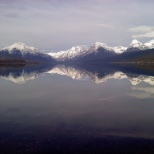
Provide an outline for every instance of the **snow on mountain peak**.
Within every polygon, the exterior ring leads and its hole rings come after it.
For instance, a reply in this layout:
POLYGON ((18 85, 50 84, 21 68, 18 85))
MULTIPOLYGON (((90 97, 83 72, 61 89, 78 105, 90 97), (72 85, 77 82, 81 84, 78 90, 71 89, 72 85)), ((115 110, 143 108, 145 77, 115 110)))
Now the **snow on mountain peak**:
POLYGON ((70 59, 82 54, 88 50, 89 48, 89 46, 85 45, 80 45, 76 46, 73 46, 72 48, 65 51, 61 51, 53 53, 51 52, 47 54, 51 56, 54 58, 61 60, 70 59))
POLYGON ((108 46, 104 43, 98 42, 97 41, 94 45, 96 49, 101 48, 99 47, 104 47, 108 46))
POLYGON ((88 48, 88 46, 84 45, 77 45, 79 46, 74 46, 70 49, 68 50, 72 51, 70 50, 75 51, 80 51, 84 50, 88 48))
POLYGON ((95 53, 96 52, 97 52, 99 48, 103 48, 110 51, 111 49, 111 48, 107 46, 107 44, 99 42, 97 42, 92 46, 91 46, 95 53))
POLYGON ((107 51, 111 51, 117 53, 118 54, 122 53, 127 50, 127 47, 120 46, 112 47, 111 47, 104 43, 98 42, 97 41, 94 45, 94 47, 96 51, 100 48, 103 48, 107 50, 107 51))
POLYGON ((8 46, 1 49, 4 50, 8 50, 10 52, 14 50, 25 51, 29 52, 27 51, 32 52, 38 51, 36 50, 38 49, 30 46, 27 46, 26 44, 19 42, 17 43, 15 43, 10 46, 8 46))
POLYGON ((136 49, 134 50, 141 50, 148 49, 148 47, 144 44, 143 44, 137 40, 135 38, 131 43, 128 48, 130 51, 130 49, 132 50, 136 49))
POLYGON ((133 41, 132 39, 132 44, 135 44, 140 43, 143 44, 136 39, 134 39, 133 41))
POLYGON ((75 50, 75 47, 74 46, 70 49, 75 50))
POLYGON ((99 42, 94 43, 92 46, 73 46, 72 48, 65 51, 61 51, 54 53, 51 52, 47 54, 58 60, 63 61, 67 59, 67 60, 70 59, 80 56, 84 56, 88 54, 95 53, 99 52, 99 48, 103 48, 105 51, 112 52, 118 54, 120 54, 128 50, 129 51, 140 50, 138 51, 142 50, 154 48, 154 40, 152 40, 144 44, 143 44, 137 40, 135 38, 128 47, 121 46, 117 46, 113 47, 107 45, 107 44, 99 42))
POLYGON ((118 54, 120 54, 126 51, 127 49, 127 47, 119 46, 115 47, 113 47, 114 52, 118 54))
POLYGON ((154 39, 153 39, 149 41, 149 43, 154 44, 154 39))
POLYGON ((145 43, 144 45, 151 49, 152 48, 154 48, 154 39, 150 41, 145 43))
POLYGON ((131 42, 130 46, 137 47, 141 46, 142 44, 142 43, 135 39, 131 42))

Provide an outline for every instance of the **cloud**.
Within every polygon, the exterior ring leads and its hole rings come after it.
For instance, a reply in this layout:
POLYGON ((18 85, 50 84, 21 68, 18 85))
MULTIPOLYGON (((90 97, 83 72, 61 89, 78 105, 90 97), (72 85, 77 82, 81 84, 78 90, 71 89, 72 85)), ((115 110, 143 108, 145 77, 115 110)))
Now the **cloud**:
MULTIPOLYGON (((118 0, 81 0, 77 1, 73 0, 36 0, 30 1, 16 0, 12 1, 8 0, 0 0, 0 34, 0 47, 16 42, 23 42, 28 44, 32 44, 38 48, 49 50, 63 50, 75 45, 82 44, 86 44, 90 45, 97 41, 101 41, 114 46, 119 45, 127 45, 128 41, 130 41, 130 35, 125 33, 129 26, 135 27, 136 24, 146 25, 147 23, 152 26, 154 25, 153 21, 150 17, 154 16, 153 6, 149 1, 143 0, 133 0, 132 4, 128 1, 118 0)), ((146 30, 140 32, 136 32, 131 30, 132 35, 138 35, 132 37, 143 37, 143 34, 151 32, 152 31, 146 30)), ((150 34, 146 34, 146 37, 151 37, 154 35, 150 34)), ((151 0, 152 4, 154 2, 151 0)), ((142 28, 147 29, 143 27, 142 28)))
POLYGON ((140 32, 138 33, 142 32, 140 33, 144 32, 142 33, 147 32, 154 31, 154 27, 152 26, 139 26, 131 28, 128 30, 131 32, 138 32, 136 33, 140 32))
POLYGON ((115 27, 115 26, 107 24, 99 24, 96 26, 101 27, 110 29, 114 29, 115 27))
POLYGON ((133 35, 132 38, 154 38, 154 31, 152 32, 145 33, 143 34, 133 35))
POLYGON ((139 26, 135 27, 131 28, 130 27, 129 32, 138 33, 134 35, 132 35, 132 38, 153 38, 154 36, 154 26, 139 26))

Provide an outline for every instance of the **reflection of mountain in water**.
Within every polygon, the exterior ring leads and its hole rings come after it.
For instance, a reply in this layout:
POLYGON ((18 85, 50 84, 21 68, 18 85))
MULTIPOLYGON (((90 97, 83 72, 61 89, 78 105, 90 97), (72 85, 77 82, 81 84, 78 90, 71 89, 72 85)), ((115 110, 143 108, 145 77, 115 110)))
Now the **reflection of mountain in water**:
POLYGON ((116 67, 117 68, 110 66, 101 67, 99 66, 84 66, 84 68, 80 66, 81 67, 73 66, 75 67, 63 65, 57 65, 51 70, 48 73, 52 74, 56 74, 68 76, 74 79, 81 80, 86 79, 90 79, 96 82, 96 83, 100 83, 105 82, 110 79, 128 79, 131 83, 132 85, 136 85, 143 81, 151 85, 154 85, 154 79, 153 72, 151 75, 147 75, 147 72, 145 71, 141 71, 135 72, 135 71, 134 67, 131 71, 131 67, 126 67, 126 69, 125 71, 123 66, 122 68, 116 67))
POLYGON ((17 67, 0 67, 0 77, 6 80, 9 80, 15 83, 20 84, 24 83, 29 80, 33 80, 38 77, 39 74, 42 73, 43 73, 51 69, 52 69, 53 65, 48 65, 50 64, 46 65, 45 64, 41 65, 33 65, 17 67))
POLYGON ((118 80, 124 79, 128 79, 131 83, 132 85, 136 85, 144 81, 145 82, 151 85, 154 85, 154 73, 153 68, 151 72, 151 70, 147 70, 147 68, 143 69, 142 66, 138 67, 139 66, 135 67, 134 65, 129 65, 124 66, 118 65, 107 65, 103 66, 97 65, 77 65, 73 66, 67 65, 58 65, 54 66, 54 65, 45 64, 43 65, 32 65, 20 67, 1 67, 0 70, 0 77, 6 80, 9 80, 19 84, 24 83, 29 80, 32 80, 38 77, 39 74, 42 73, 46 72, 50 74, 57 74, 71 77, 72 78, 78 80, 86 80, 88 79, 96 82, 97 83, 101 83, 105 82, 110 79, 120 79, 118 80))
POLYGON ((11 72, 8 76, 4 76, 0 77, 3 78, 3 79, 11 81, 15 83, 20 84, 24 83, 29 80, 35 80, 33 79, 37 78, 38 74, 35 72, 28 73, 23 71, 22 71, 20 75, 18 76, 17 76, 12 73, 11 72))
POLYGON ((84 70, 69 66, 62 65, 58 65, 56 66, 51 70, 46 73, 55 74, 62 75, 72 77, 70 78, 80 80, 84 79, 87 79, 96 75, 91 72, 87 72, 89 71, 84 70))

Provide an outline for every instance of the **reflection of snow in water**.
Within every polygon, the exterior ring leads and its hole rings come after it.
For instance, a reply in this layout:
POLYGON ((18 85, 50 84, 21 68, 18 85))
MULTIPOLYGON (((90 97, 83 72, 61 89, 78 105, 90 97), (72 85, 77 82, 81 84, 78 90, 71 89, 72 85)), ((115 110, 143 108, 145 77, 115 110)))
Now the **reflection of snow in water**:
POLYGON ((98 77, 98 73, 94 73, 83 70, 78 69, 71 67, 67 67, 63 65, 58 65, 51 70, 46 73, 55 74, 56 74, 68 76, 72 78, 73 79, 81 80, 82 79, 90 79, 94 81, 99 84, 100 83, 105 82, 110 79, 120 79, 118 80, 124 79, 128 79, 131 83, 132 85, 136 85, 143 81, 151 85, 154 85, 154 76, 141 75, 133 77, 133 75, 131 75, 131 77, 122 72, 116 72, 112 74, 105 75, 105 76, 101 78, 102 77, 98 77))
POLYGON ((152 87, 132 87, 131 90, 132 88, 133 92, 129 94, 132 98, 133 97, 143 99, 150 98, 154 98, 154 88, 152 87))
POLYGON ((13 75, 15 74, 11 73, 7 76, 1 76, 2 79, 3 77, 3 79, 11 81, 17 84, 22 84, 29 80, 33 80, 38 77, 38 74, 36 72, 26 73, 24 71, 19 75, 21 76, 15 76, 13 75))
POLYGON ((98 84, 105 82, 106 82, 110 79, 115 79, 119 80, 126 79, 130 81, 132 85, 137 85, 142 82, 148 83, 150 85, 154 85, 154 76, 140 75, 132 75, 134 74, 129 75, 124 73, 120 71, 115 72, 106 74, 104 71, 104 76, 101 77, 99 73, 100 72, 91 72, 84 69, 81 69, 74 67, 62 65, 58 65, 53 68, 39 70, 39 68, 33 70, 33 69, 26 71, 25 72, 24 68, 17 72, 16 73, 16 69, 11 69, 10 72, 7 69, 7 73, 4 72, 0 74, 0 77, 6 80, 9 80, 15 83, 20 84, 24 83, 29 80, 33 80, 38 77, 39 74, 45 72, 49 74, 56 74, 71 77, 72 79, 79 80, 91 80, 97 83, 98 84))

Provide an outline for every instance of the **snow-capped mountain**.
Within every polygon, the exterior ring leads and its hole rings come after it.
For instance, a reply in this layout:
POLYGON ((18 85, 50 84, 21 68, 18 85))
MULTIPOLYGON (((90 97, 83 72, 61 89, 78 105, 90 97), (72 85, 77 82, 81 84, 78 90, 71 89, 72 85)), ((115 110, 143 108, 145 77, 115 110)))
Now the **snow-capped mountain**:
POLYGON ((30 62, 28 63, 33 62, 33 63, 40 62, 48 62, 52 63, 56 61, 57 62, 75 62, 98 62, 122 62, 120 61, 127 62, 131 62, 135 60, 136 61, 141 60, 141 56, 143 61, 149 62, 149 58, 150 56, 150 61, 150 62, 154 62, 154 61, 151 57, 153 53, 154 45, 154 40, 149 41, 144 44, 140 42, 135 39, 135 40, 132 41, 128 47, 118 46, 113 47, 109 46, 105 43, 97 42, 90 46, 85 45, 75 46, 68 50, 64 51, 45 53, 39 52, 38 49, 27 45, 23 43, 15 43, 10 46, 0 49, 0 64, 3 63, 8 62, 13 63, 12 61, 24 62, 22 63, 30 62), (137 51, 143 51, 138 54, 139 52, 137 51), (144 60, 143 57, 147 57, 144 60))
POLYGON ((85 45, 72 47, 72 48, 65 51, 61 51, 52 53, 53 52, 48 53, 48 55, 52 56, 54 58, 59 61, 71 60, 71 59, 80 57, 88 55, 93 53, 96 54, 98 53, 100 49, 104 49, 104 51, 112 53, 116 53, 119 54, 124 52, 128 48, 120 46, 118 47, 110 47, 105 44, 106 43, 96 42, 94 45, 90 46, 85 45))
POLYGON ((154 40, 152 40, 144 44, 147 48, 151 49, 154 48, 154 40))
MULTIPOLYGON (((53 52, 48 53, 48 55, 52 56, 54 58, 59 61, 63 61, 67 60, 78 59, 82 57, 90 55, 95 54, 95 55, 99 53, 99 57, 101 52, 106 52, 107 55, 109 53, 113 55, 114 54, 119 55, 125 53, 127 51, 134 51, 152 49, 154 48, 154 40, 152 40, 144 44, 135 39, 130 43, 131 44, 127 47, 119 46, 111 47, 104 43, 98 42, 95 43, 91 46, 79 46, 73 47, 70 49, 65 51, 61 51, 52 53, 53 52)), ((105 54, 101 55, 104 56, 105 54)))
POLYGON ((132 85, 137 85, 142 82, 149 83, 147 84, 154 85, 154 76, 141 75, 135 76, 137 75, 132 76, 134 75, 129 76, 126 74, 120 71, 112 72, 114 73, 109 73, 105 75, 102 77, 100 77, 98 73, 94 73, 87 71, 83 69, 83 70, 76 68, 68 66, 62 65, 58 65, 54 67, 54 68, 47 72, 47 73, 52 74, 64 75, 73 78, 71 79, 80 80, 91 80, 97 83, 98 84, 106 82, 110 79, 115 79, 120 80, 125 79, 129 80, 132 85))
POLYGON ((144 45, 146 44, 143 44, 137 40, 135 38, 128 47, 127 50, 130 50, 128 51, 133 50, 143 50, 148 49, 148 46, 144 45))
POLYGON ((115 47, 113 47, 113 51, 118 54, 120 54, 126 51, 127 49, 127 47, 119 46, 115 47))
POLYGON ((54 61, 52 57, 46 54, 42 53, 37 50, 38 49, 30 46, 25 45, 27 44, 22 43, 18 42, 20 43, 15 43, 10 46, 5 47, 1 49, 0 50, 0 60, 23 60, 27 62, 27 61, 30 62, 46 62, 47 60, 51 62, 54 61))
POLYGON ((53 57, 53 58, 58 59, 63 61, 64 60, 75 58, 77 56, 79 56, 85 53, 89 48, 88 46, 83 45, 81 46, 75 46, 70 49, 65 51, 61 51, 56 53, 49 53, 47 54, 53 57))
POLYGON ((27 46, 26 44, 18 42, 19 43, 15 43, 10 46, 9 46, 2 48, 2 50, 7 51, 11 54, 13 52, 16 50, 22 54, 23 55, 27 54, 28 53, 36 54, 38 52, 37 48, 31 47, 32 46, 27 46))
POLYGON ((119 46, 111 47, 104 43, 98 42, 97 42, 92 46, 91 46, 90 50, 92 50, 96 52, 101 48, 102 48, 109 52, 113 52, 118 54, 122 53, 127 50, 127 47, 119 46))

